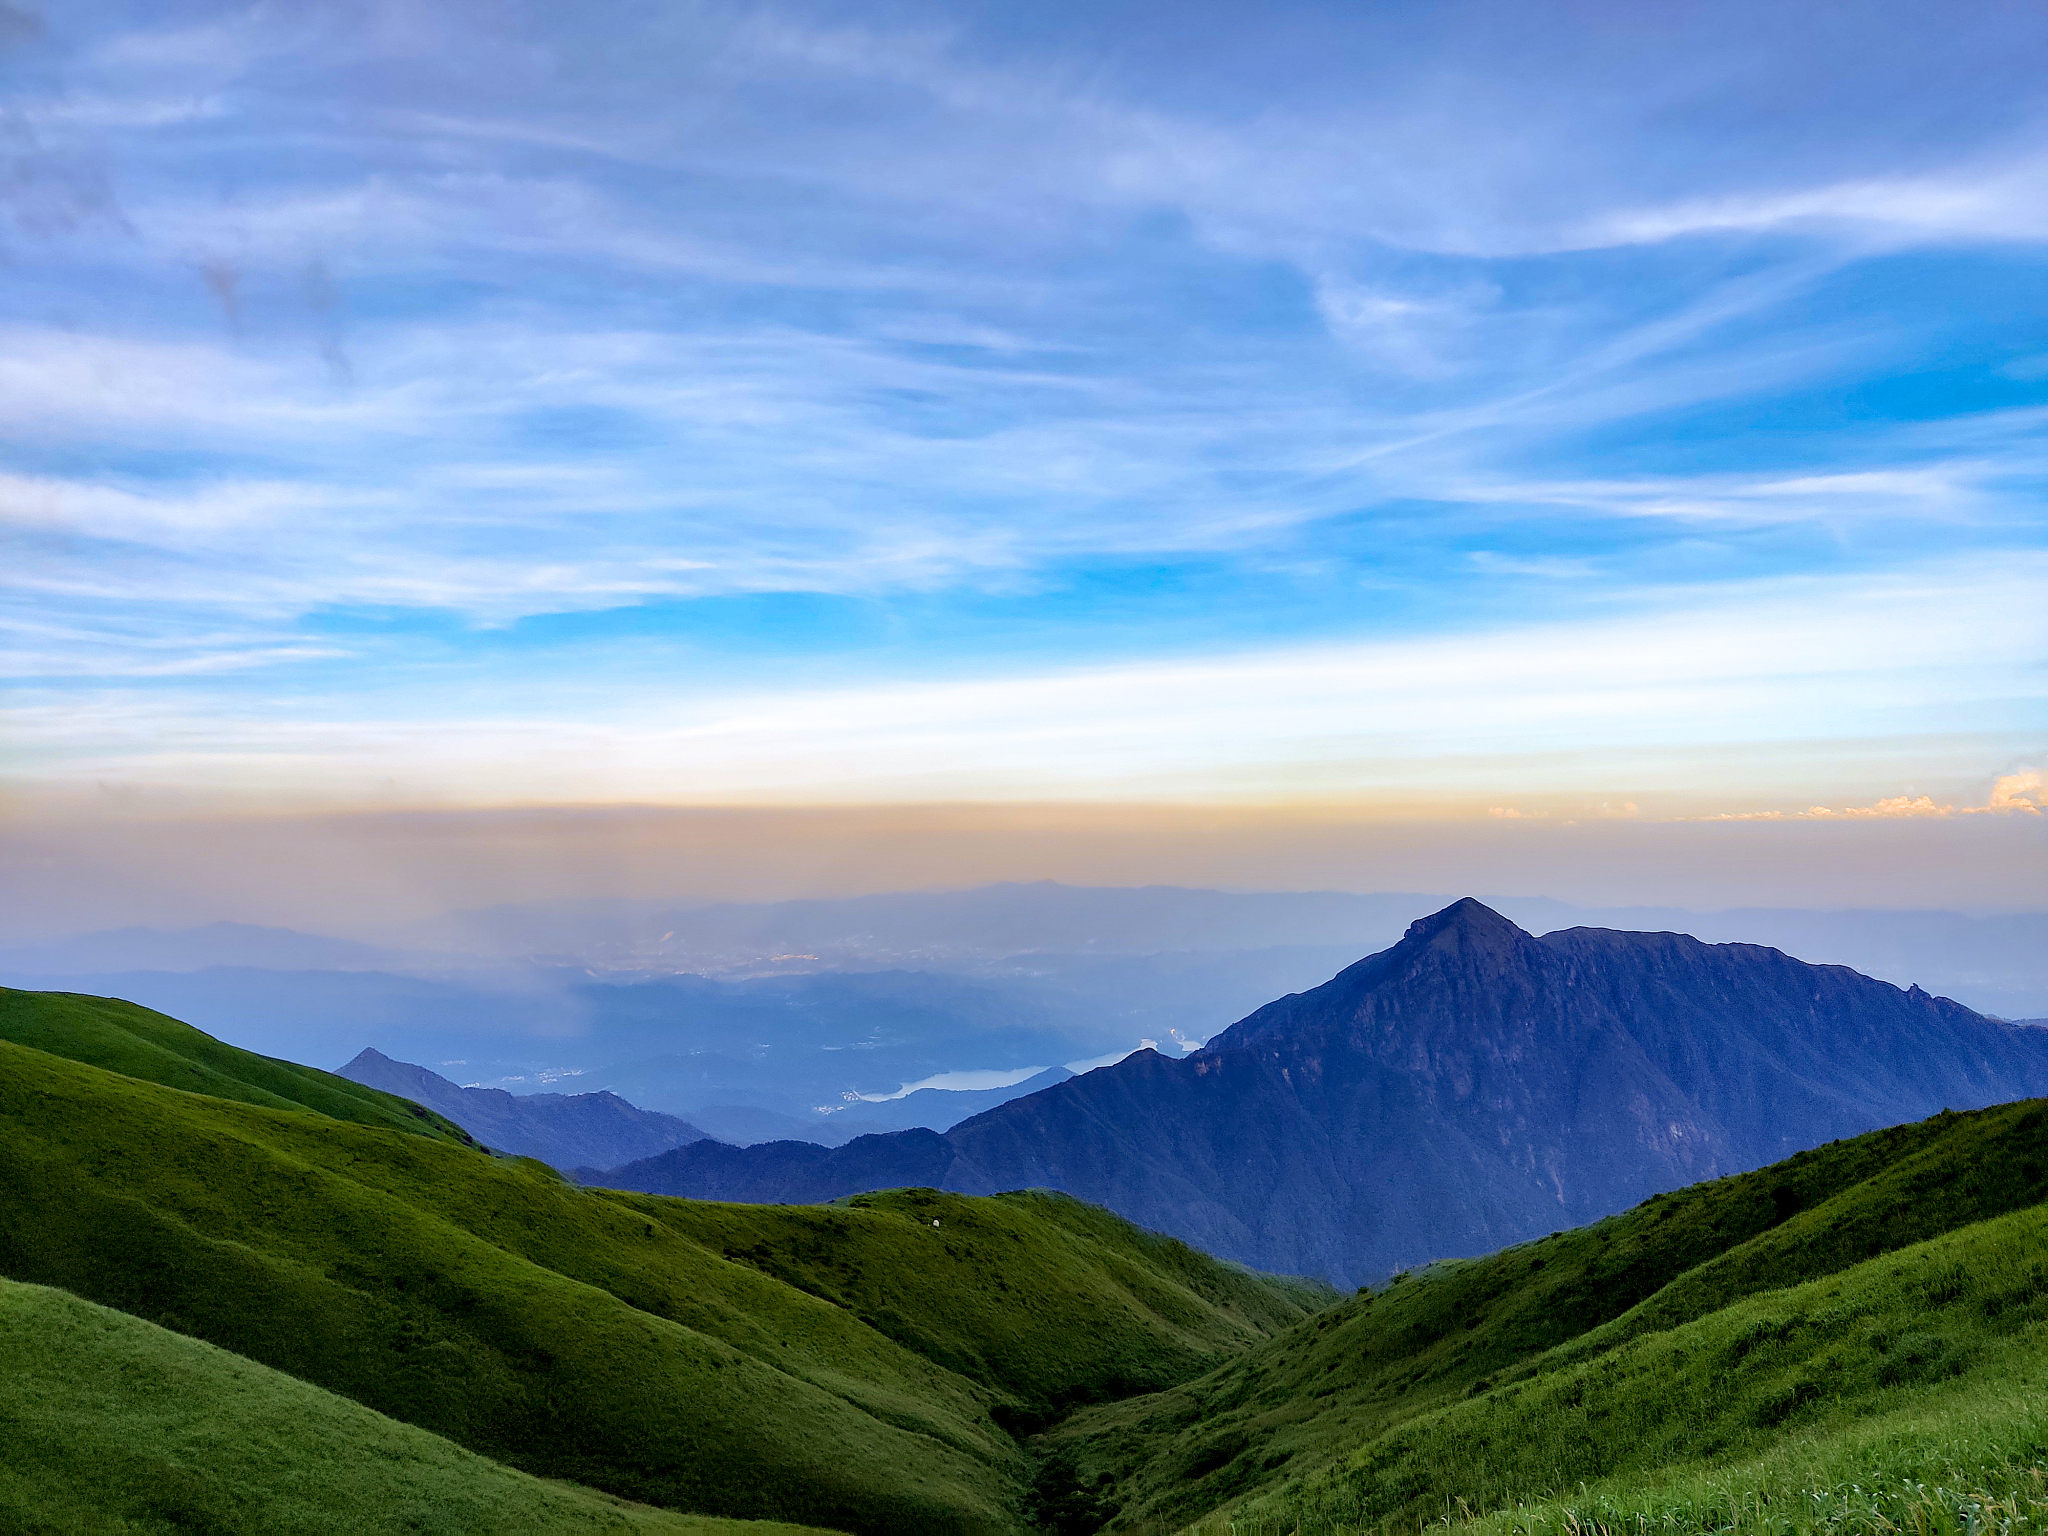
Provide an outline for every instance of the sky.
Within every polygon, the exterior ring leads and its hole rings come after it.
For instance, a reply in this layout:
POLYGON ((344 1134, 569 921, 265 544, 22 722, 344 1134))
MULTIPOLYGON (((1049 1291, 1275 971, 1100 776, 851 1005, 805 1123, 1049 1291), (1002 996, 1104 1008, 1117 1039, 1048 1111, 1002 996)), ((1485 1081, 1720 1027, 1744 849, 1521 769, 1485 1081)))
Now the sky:
POLYGON ((137 911, 248 917, 277 898, 276 848, 397 847, 498 867, 510 823, 555 828, 530 878, 544 891, 603 889, 641 847, 688 851, 717 807, 754 831, 689 864, 692 890, 775 893, 1025 876, 1363 888, 1430 869, 1582 900, 1952 901, 2048 908, 2048 431, 2048 12, 2033 4, 734 5, 0 1, 0 847, 19 870, 92 869, 61 921, 137 911), (180 885, 199 846, 234 868, 180 885))

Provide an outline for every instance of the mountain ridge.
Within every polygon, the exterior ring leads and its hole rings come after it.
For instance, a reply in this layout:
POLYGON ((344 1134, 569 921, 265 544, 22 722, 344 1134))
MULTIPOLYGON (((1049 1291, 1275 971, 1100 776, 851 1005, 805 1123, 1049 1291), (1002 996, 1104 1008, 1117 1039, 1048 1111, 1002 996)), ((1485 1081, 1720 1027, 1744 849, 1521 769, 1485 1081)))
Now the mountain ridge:
POLYGON ((705 1131, 677 1117, 643 1109, 608 1091, 569 1095, 552 1093, 515 1095, 505 1090, 461 1086, 419 1065, 398 1061, 367 1047, 335 1074, 351 1081, 418 1102, 459 1125, 495 1150, 534 1158, 563 1169, 611 1160, 628 1162, 654 1156, 673 1147, 707 1139, 705 1131))
POLYGON ((1655 1191, 1758 1167, 1808 1146, 1933 1113, 2048 1092, 2048 1036, 1987 1019, 1952 1001, 1753 945, 1708 945, 1688 936, 1576 928, 1537 938, 1470 897, 1412 923, 1401 940, 1314 988, 1270 1002, 1178 1062, 1148 1051, 983 1113, 930 1140, 866 1136, 819 1155, 780 1144, 716 1153, 679 1149, 596 1177, 617 1186, 726 1199, 805 1201, 838 1198, 915 1168, 920 1179, 974 1194, 1025 1184, 1062 1189, 1228 1258, 1273 1272, 1319 1274, 1348 1284, 1431 1258, 1479 1252, 1623 1209, 1655 1191))

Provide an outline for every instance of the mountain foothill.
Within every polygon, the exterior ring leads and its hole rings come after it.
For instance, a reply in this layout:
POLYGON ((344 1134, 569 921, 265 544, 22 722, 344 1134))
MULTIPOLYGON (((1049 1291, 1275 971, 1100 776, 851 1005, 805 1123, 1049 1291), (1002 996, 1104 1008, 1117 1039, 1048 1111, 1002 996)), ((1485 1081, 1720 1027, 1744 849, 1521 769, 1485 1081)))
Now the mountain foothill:
POLYGON ((1492 1536, 1751 1526, 1836 1533, 2016 1529, 2048 1513, 2048 1033, 1765 947, 1591 928, 1536 935, 1465 899, 1316 988, 1273 1001, 1178 1060, 1147 1050, 935 1130, 735 1147, 609 1093, 504 1095, 365 1050, 340 1076, 242 1050, 153 1010, 109 997, 0 989, 0 1529, 97 1531, 685 1532, 708 1536, 1390 1533, 1434 1522, 1492 1536))

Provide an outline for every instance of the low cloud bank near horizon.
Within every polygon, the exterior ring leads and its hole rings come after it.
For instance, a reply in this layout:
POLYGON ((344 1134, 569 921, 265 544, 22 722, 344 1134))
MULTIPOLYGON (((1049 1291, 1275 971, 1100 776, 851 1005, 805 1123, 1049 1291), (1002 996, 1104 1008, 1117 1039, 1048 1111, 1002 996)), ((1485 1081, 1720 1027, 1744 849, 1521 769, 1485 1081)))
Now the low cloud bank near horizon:
POLYGON ((1817 805, 1802 811, 1775 811, 1723 812, 1686 819, 1712 821, 1944 818, 1955 816, 2002 815, 2040 816, 2043 812, 2042 796, 2043 776, 2039 770, 2027 769, 2000 776, 1993 784, 1983 805, 1940 804, 1930 795, 1901 795, 1883 798, 1870 805, 1835 808, 1817 805))
POLYGON ((0 934, 17 944, 130 925, 181 928, 223 919, 388 940, 445 914, 506 903, 650 898, 683 902, 762 901, 1045 880, 1092 886, 1171 885, 1242 890, 1410 891, 1546 897, 1593 906, 1656 905, 1703 911, 1743 906, 2048 912, 2048 817, 2032 815, 1700 822, 1612 819, 1376 818, 1334 808, 1118 804, 679 809, 636 807, 258 817, 43 816, 0 830, 0 934))

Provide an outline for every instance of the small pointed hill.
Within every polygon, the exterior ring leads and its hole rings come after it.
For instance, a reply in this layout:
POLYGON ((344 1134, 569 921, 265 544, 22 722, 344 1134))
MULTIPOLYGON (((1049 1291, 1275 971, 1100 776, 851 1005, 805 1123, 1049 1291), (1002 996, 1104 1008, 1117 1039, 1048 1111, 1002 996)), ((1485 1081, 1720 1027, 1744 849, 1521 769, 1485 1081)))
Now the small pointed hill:
POLYGON ((396 1061, 368 1047, 340 1069, 338 1076, 427 1106, 495 1150, 535 1158, 563 1170, 593 1166, 612 1166, 706 1139, 705 1133, 683 1119, 638 1107, 608 1091, 574 1094, 545 1093, 516 1095, 501 1089, 461 1086, 419 1065, 396 1061))
POLYGON ((576 1187, 536 1161, 493 1157, 463 1139, 420 1133, 412 1105, 309 1069, 271 1078, 301 1098, 248 1083, 280 1066, 143 1018, 140 1037, 108 1026, 131 1015, 86 999, 13 994, 8 1016, 37 1046, 0 1038, 0 1277, 60 1289, 246 1357, 515 1469, 678 1511, 821 1526, 862 1536, 912 1531, 994 1536, 1023 1529, 1031 1463, 1015 1436, 1081 1404, 1158 1389, 1197 1374, 1332 1299, 1327 1288, 1252 1274, 1060 1195, 1023 1193, 984 1199, 917 1189, 837 1207, 758 1209, 576 1187))
POLYGON ((916 1177, 961 1192, 1035 1184, 1065 1190, 1214 1253, 1274 1272, 1324 1275, 1347 1285, 1434 1257, 1474 1254, 1623 1209, 1652 1192, 1757 1167, 1798 1149, 1933 1113, 2048 1093, 2048 1033, 1991 1020, 1953 1002, 1755 945, 1703 943, 1684 935, 1577 929, 1536 937, 1469 897, 1413 924, 1400 942, 1313 989, 1264 1006, 1182 1061, 1148 1051, 990 1111, 946 1132, 862 1138, 830 1151, 783 1144, 685 1147, 601 1176, 619 1187, 742 1200, 821 1200, 916 1177))

